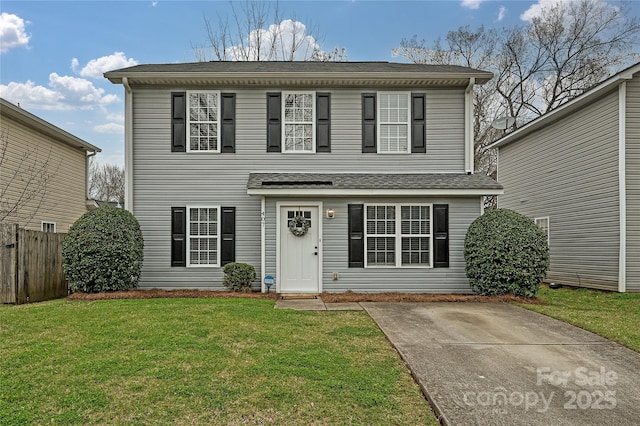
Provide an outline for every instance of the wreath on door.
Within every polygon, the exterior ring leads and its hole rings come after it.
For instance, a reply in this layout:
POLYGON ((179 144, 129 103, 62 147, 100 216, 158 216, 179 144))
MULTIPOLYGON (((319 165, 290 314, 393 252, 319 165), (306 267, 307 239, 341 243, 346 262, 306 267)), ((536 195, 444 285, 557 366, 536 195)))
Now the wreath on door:
POLYGON ((298 212, 289 222, 289 229, 292 234, 298 237, 304 236, 308 231, 310 227, 310 221, 303 216, 301 212, 298 212))

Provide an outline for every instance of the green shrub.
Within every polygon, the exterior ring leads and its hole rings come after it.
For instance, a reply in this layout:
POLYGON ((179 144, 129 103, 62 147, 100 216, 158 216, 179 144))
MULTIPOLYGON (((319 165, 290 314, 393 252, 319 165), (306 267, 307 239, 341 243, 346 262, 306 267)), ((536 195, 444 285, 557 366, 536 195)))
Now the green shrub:
POLYGON ((466 265, 466 273, 473 291, 483 295, 492 295, 511 294, 528 297, 532 297, 536 295, 549 267, 549 258, 547 238, 543 231, 529 218, 514 211, 505 209, 496 209, 487 212, 475 220, 469 228, 465 239, 464 254, 466 265))
POLYGON ((143 258, 143 237, 137 220, 131 213, 123 209, 107 206, 102 206, 94 210, 87 212, 73 224, 63 243, 63 261, 65 272, 71 291, 91 293, 124 290, 136 287, 139 279, 143 258))
POLYGON ((240 292, 241 291, 250 291, 252 282, 256 279, 256 275, 255 268, 251 265, 244 263, 228 263, 223 267, 224 275, 224 279, 223 284, 232 291, 240 292))

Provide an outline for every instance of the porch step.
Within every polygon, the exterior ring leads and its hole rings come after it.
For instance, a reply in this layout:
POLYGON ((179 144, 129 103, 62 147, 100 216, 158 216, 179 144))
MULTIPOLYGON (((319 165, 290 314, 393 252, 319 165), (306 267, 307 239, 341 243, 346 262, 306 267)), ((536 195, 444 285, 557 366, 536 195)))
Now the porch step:
POLYGON ((310 299, 320 299, 319 295, 315 294, 280 294, 280 299, 285 300, 291 300, 310 299))

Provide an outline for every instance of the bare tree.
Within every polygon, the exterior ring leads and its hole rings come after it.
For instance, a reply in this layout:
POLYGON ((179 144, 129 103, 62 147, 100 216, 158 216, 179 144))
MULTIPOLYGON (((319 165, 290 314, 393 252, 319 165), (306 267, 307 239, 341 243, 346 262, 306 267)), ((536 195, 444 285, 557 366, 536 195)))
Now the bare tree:
POLYGON ((205 44, 192 44, 192 49, 197 61, 203 62, 212 60, 223 61, 292 61, 296 60, 315 61, 345 61, 347 57, 346 50, 337 48, 328 53, 321 50, 314 26, 310 27, 294 19, 281 19, 278 2, 259 0, 246 0, 237 8, 235 2, 230 2, 231 16, 219 17, 215 25, 205 14, 204 24, 207 35, 205 44))
POLYGON ((394 55, 406 58, 416 63, 453 64, 492 71, 495 77, 485 85, 474 87, 474 103, 475 169, 495 177, 496 155, 486 148, 504 133, 489 126, 497 118, 508 116, 516 118, 516 125, 511 130, 569 101, 639 57, 633 50, 640 37, 640 23, 636 17, 627 17, 629 6, 626 2, 616 8, 602 1, 582 0, 573 2, 558 2, 542 10, 540 14, 525 25, 501 31, 463 27, 448 33, 444 43, 439 39, 430 46, 416 38, 402 40, 399 47, 393 50, 394 55))
POLYGON ((124 173, 124 169, 114 164, 100 164, 96 161, 92 159, 89 168, 89 194, 90 198, 101 201, 117 202, 124 206, 124 186, 125 180, 124 173))
POLYGON ((54 165, 51 156, 51 150, 42 153, 37 145, 29 146, 14 160, 9 161, 9 147, 10 137, 8 128, 1 128, 0 136, 0 222, 7 222, 16 223, 22 226, 27 226, 38 213, 44 201, 48 187, 48 183, 55 175, 60 164, 54 165))

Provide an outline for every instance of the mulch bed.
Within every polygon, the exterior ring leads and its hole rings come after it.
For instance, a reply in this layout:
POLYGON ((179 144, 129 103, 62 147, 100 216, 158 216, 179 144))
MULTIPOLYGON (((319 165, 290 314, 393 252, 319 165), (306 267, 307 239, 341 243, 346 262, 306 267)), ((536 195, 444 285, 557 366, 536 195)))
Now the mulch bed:
MULTIPOLYGON (((509 303, 542 304, 543 302, 536 298, 527 298, 507 295, 497 296, 464 295, 450 294, 424 294, 402 293, 364 293, 346 292, 344 293, 324 293, 320 296, 325 303, 356 302, 471 302, 494 303, 509 303)), ((236 298, 267 299, 276 300, 279 296, 273 292, 268 294, 257 292, 236 292, 180 289, 176 290, 167 290, 155 289, 147 290, 133 289, 131 290, 90 294, 86 293, 74 293, 68 296, 67 300, 96 300, 129 299, 176 298, 236 298)))

